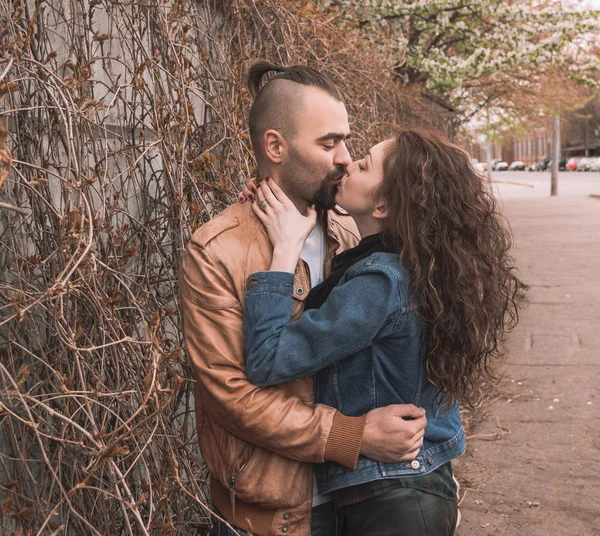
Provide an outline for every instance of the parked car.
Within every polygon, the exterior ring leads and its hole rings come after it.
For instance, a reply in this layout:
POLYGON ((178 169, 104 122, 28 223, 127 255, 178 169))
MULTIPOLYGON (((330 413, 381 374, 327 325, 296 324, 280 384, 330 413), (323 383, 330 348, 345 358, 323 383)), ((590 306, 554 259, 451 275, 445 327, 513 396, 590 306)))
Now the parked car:
POLYGON ((496 165, 502 160, 498 159, 492 159, 490 162, 491 169, 493 172, 496 168, 496 165))
POLYGON ((476 159, 472 159, 471 162, 473 167, 477 173, 482 174, 486 171, 485 170, 480 162, 476 159))
POLYGON ((509 171, 524 171, 525 167, 524 162, 520 161, 513 161, 508 168, 509 171))
POLYGON ((567 162, 565 167, 566 171, 576 171, 578 163, 581 158, 582 157, 571 157, 567 162))
POLYGON ((566 169, 567 158, 563 158, 565 157, 559 159, 559 171, 565 171, 566 169))
POLYGON ((494 170, 499 171, 504 171, 508 170, 508 163, 504 161, 500 161, 495 165, 494 170))
POLYGON ((547 165, 545 160, 541 159, 536 162, 532 163, 528 168, 528 171, 542 171, 546 170, 546 165, 547 165))
POLYGON ((600 171, 600 157, 593 157, 589 159, 589 171, 600 171))
POLYGON ((549 169, 550 169, 551 157, 547 156, 546 156, 531 164, 528 168, 529 171, 545 171, 549 169))
POLYGON ((583 157, 578 161, 577 166, 577 171, 589 171, 589 158, 585 157, 583 157))

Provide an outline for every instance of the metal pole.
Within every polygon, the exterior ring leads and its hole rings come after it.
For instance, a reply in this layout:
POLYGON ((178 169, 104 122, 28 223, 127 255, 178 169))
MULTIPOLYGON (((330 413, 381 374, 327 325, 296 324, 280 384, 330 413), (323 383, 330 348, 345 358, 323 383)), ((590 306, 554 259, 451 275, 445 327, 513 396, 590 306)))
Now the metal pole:
POLYGON ((551 196, 558 196, 558 177, 559 171, 560 149, 560 117, 557 113, 553 118, 552 127, 553 125, 552 134, 552 156, 551 179, 551 196))
POLYGON ((589 157, 589 144, 588 125, 588 117, 586 114, 585 121, 585 154, 584 152, 585 157, 589 157))
POLYGON ((486 168, 488 180, 491 182, 492 181, 491 168, 491 162, 492 156, 490 136, 489 121, 489 108, 486 107, 486 148, 487 170, 486 168))
POLYGON ((489 181, 491 182, 492 178, 491 171, 491 159, 492 161, 491 155, 492 151, 491 150, 491 143, 489 139, 487 139, 486 142, 486 148, 487 170, 487 176, 489 181))

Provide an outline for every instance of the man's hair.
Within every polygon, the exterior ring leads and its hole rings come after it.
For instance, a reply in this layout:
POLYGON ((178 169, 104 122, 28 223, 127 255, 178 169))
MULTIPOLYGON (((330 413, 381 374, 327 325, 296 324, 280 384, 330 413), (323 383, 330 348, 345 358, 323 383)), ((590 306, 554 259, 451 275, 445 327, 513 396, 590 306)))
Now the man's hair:
POLYGON ((250 135, 259 166, 264 156, 264 150, 262 140, 265 132, 270 129, 278 130, 286 139, 291 139, 295 132, 295 119, 300 106, 301 96, 298 91, 298 85, 318 88, 324 91, 340 102, 344 100, 341 92, 326 75, 306 66, 300 65, 285 67, 277 65, 264 61, 259 61, 251 66, 248 76, 248 88, 254 100, 250 110, 249 119, 250 135))

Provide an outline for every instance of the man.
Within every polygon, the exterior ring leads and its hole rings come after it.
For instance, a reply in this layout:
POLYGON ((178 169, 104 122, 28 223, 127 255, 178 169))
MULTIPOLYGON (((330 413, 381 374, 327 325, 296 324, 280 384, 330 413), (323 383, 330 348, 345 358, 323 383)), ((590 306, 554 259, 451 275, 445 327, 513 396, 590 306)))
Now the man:
MULTIPOLYGON (((263 390, 249 383, 246 377, 242 314, 246 279, 252 273, 270 268, 272 249, 267 234, 248 204, 235 204, 196 231, 186 249, 180 279, 181 313, 186 343, 193 367, 199 438, 203 457, 211 475, 211 497, 220 514, 234 527, 263 536, 279 534, 298 535, 333 534, 331 506, 313 490, 312 464, 333 461, 353 469, 360 454, 379 461, 411 461, 419 451, 426 422, 423 410, 411 405, 388 406, 357 417, 346 417, 329 406, 315 405, 313 379, 306 378, 263 390)), ((349 134, 348 116, 340 93, 327 77, 309 68, 300 66, 285 68, 262 62, 252 67, 249 77, 249 88, 256 97, 250 112, 249 125, 260 177, 271 176, 303 212, 312 203, 321 213, 320 224, 308 241, 296 269, 293 320, 300 316, 304 301, 311 287, 327 274, 334 254, 357 244, 359 238, 352 220, 333 209, 336 188, 351 160, 344 142, 349 134), (262 85, 265 75, 275 75, 262 85)), ((212 534, 228 534, 227 525, 216 523, 212 534)))

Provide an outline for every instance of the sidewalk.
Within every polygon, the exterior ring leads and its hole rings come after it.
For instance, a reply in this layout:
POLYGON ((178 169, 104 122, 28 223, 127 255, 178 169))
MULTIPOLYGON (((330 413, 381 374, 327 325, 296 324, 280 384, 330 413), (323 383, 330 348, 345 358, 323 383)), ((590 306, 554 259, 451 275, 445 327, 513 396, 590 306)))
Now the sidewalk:
POLYGON ((600 535, 600 199, 577 197, 506 199, 504 213, 511 223, 516 239, 515 253, 522 281, 531 287, 527 294, 529 303, 521 313, 520 322, 507 343, 507 354, 497 400, 485 408, 486 418, 468 433, 477 436, 468 441, 468 452, 457 464, 459 476, 466 478, 466 495, 461 507, 464 518, 457 536, 569 536, 600 535))

